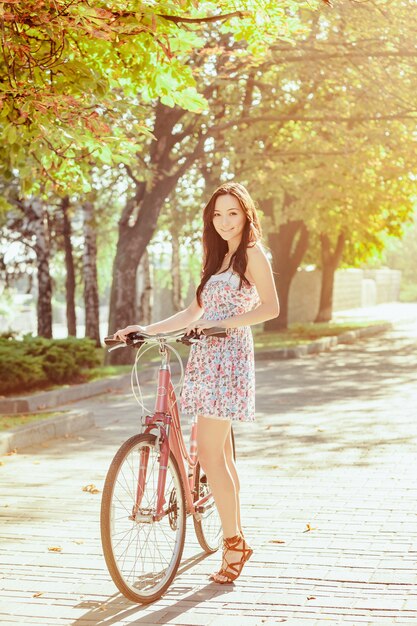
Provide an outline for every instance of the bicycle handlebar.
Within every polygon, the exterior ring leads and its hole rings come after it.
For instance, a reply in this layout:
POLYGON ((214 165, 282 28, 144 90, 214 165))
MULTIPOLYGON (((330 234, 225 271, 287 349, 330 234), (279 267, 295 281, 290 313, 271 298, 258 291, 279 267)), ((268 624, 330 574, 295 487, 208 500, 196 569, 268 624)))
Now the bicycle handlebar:
POLYGON ((159 341, 171 339, 185 344, 186 345, 191 345, 205 336, 227 337, 227 333, 225 329, 220 327, 213 327, 202 331, 199 333, 193 331, 187 335, 184 334, 184 329, 170 333, 164 333, 151 335, 143 332, 135 332, 127 334, 126 342, 114 338, 114 336, 109 336, 104 338, 105 345, 114 348, 118 347, 135 346, 141 345, 149 340, 159 341))

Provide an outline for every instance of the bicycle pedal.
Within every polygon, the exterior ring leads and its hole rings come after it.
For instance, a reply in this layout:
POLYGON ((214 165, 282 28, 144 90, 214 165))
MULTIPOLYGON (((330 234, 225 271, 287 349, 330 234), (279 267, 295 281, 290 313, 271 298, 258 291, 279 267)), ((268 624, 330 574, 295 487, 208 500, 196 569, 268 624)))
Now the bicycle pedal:
POLYGON ((151 510, 144 509, 138 511, 134 514, 130 516, 129 515, 129 519, 137 523, 140 523, 151 524, 154 522, 154 518, 153 511, 151 510))
POLYGON ((197 513, 201 513, 202 514, 207 512, 216 506, 214 500, 203 505, 196 507, 196 509, 197 513))

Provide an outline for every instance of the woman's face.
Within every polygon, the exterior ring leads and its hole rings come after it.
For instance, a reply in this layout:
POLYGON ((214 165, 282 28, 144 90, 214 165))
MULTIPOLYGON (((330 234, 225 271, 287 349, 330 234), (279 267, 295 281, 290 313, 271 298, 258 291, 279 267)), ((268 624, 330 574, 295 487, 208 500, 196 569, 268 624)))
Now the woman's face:
POLYGON ((235 248, 239 245, 246 220, 246 215, 235 196, 231 194, 225 194, 217 197, 213 215, 213 223, 214 227, 221 237, 235 248))

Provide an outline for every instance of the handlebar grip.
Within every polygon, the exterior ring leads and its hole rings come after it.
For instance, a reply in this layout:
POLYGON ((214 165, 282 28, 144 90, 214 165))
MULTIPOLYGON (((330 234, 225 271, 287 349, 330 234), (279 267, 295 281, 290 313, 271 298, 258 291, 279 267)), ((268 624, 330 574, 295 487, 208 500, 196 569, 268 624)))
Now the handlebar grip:
POLYGON ((109 336, 104 338, 104 342, 106 346, 126 345, 131 345, 138 342, 142 340, 143 342, 143 335, 136 332, 127 334, 126 342, 124 342, 119 339, 114 339, 114 336, 109 336))
POLYGON ((125 343, 118 339, 114 339, 114 336, 109 336, 104 338, 104 342, 106 346, 114 346, 123 343, 125 343))

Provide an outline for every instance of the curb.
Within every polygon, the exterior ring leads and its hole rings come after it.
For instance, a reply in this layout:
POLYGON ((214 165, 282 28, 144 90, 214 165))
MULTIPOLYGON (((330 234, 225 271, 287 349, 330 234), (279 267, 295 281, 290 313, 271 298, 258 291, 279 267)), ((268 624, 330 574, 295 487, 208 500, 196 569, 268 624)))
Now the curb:
POLYGON ((0 455, 6 454, 14 449, 19 449, 42 443, 47 440, 64 436, 83 429, 89 428, 96 425, 91 411, 79 410, 73 410, 71 413, 53 418, 42 420, 38 422, 19 427, 9 431, 0 434, 0 455))
MULTIPOLYGON (((11 414, 23 412, 34 412, 45 409, 54 408, 73 402, 95 396, 116 391, 122 391, 130 387, 131 373, 114 377, 77 385, 63 389, 52 390, 31 395, 0 400, 0 413, 7 413, 11 414)), ((318 340, 307 344, 289 348, 263 350, 255 353, 255 362, 271 359, 279 360, 297 358, 326 351, 339 344, 351 344, 361 337, 368 337, 382 333, 393 328, 393 324, 386 323, 370 326, 356 330, 348 331, 337 336, 324 337, 318 340)), ((141 374, 143 382, 147 382, 155 376, 158 366, 147 366, 141 374)), ((175 363, 172 367, 173 374, 178 372, 175 368, 179 364, 175 363)), ((188 358, 183 358, 184 368, 188 358)))
POLYGON ((316 341, 303 345, 290 348, 286 348, 275 350, 265 350, 261 352, 255 353, 255 361, 261 360, 274 359, 279 360, 293 358, 299 358, 311 354, 317 354, 324 351, 328 351, 333 347, 340 344, 351 344, 356 342, 360 338, 373 336, 392 329, 394 324, 388 322, 386 323, 370 326, 356 330, 348 331, 337 336, 324 337, 316 341))
MULTIPOLYGON (((131 374, 127 373, 119 376, 81 384, 66 388, 42 392, 31 395, 15 397, 0 400, 0 413, 7 413, 11 414, 20 413, 28 413, 60 406, 97 395, 126 389, 130 386, 131 374)), ((156 368, 149 367, 146 372, 151 371, 156 368)))

